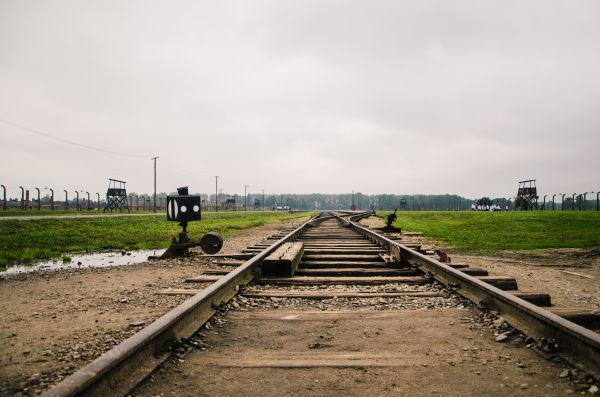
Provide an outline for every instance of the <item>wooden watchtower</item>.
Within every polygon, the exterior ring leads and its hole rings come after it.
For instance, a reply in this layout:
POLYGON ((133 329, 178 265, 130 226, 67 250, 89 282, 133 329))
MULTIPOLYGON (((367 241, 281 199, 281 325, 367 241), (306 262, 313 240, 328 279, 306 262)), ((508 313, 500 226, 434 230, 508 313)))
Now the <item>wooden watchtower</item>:
POLYGON ((125 210, 128 212, 130 212, 128 204, 126 188, 125 189, 126 182, 114 179, 109 179, 109 186, 107 190, 106 199, 106 204, 104 210, 105 211, 111 210, 109 211, 117 210, 121 211, 125 210))
POLYGON ((536 179, 530 180, 520 181, 517 195, 515 203, 515 207, 524 210, 531 210, 538 209, 538 197, 536 183, 536 179))

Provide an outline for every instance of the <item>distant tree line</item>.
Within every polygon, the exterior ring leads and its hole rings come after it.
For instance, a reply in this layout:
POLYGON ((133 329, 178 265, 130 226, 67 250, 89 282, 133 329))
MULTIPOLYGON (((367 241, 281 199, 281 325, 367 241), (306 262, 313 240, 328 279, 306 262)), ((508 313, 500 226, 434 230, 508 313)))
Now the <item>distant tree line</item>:
MULTIPOLYGON (((323 210, 350 209, 353 203, 357 209, 370 210, 393 210, 397 208, 401 210, 468 210, 474 201, 457 195, 396 195, 392 194, 368 195, 360 193, 350 194, 326 194, 315 193, 311 194, 290 194, 264 195, 264 206, 268 208, 279 206, 288 206, 293 209, 310 210, 323 210)), ((254 205, 255 200, 262 203, 262 195, 249 195, 248 206, 254 205)))
MULTIPOLYGON (((506 198, 497 198, 483 197, 475 199, 470 199, 457 195, 444 194, 440 195, 403 195, 389 194, 369 195, 360 193, 332 194, 313 193, 309 194, 249 194, 245 202, 243 195, 219 192, 218 198, 219 208, 228 200, 233 199, 238 207, 247 204, 247 209, 269 209, 286 206, 292 209, 303 210, 325 210, 350 209, 354 202, 357 209, 366 210, 405 210, 409 211, 428 210, 453 211, 470 210, 472 205, 482 205, 486 206, 497 205, 504 209, 514 210, 514 202, 506 198)), ((564 210, 594 209, 596 205, 596 199, 589 199, 584 202, 583 196, 577 195, 574 200, 567 195, 564 199, 564 210)), ((144 193, 128 192, 128 198, 132 206, 145 207, 150 208, 153 201, 153 195, 144 193)), ((214 205, 215 193, 195 193, 200 195, 203 202, 209 205, 214 205)), ((166 193, 161 191, 157 196, 157 205, 164 208, 167 195, 176 195, 176 192, 166 193)), ((8 198, 8 207, 15 207, 19 206, 20 198, 8 198)), ((69 208, 76 208, 76 199, 73 193, 69 191, 69 208)), ((547 200, 544 207, 542 201, 538 202, 540 209, 553 210, 552 202, 547 200)), ((64 193, 58 191, 54 198, 56 203, 64 202, 64 193)), ((46 193, 40 199, 41 204, 45 206, 49 205, 49 197, 46 193)), ((556 197, 554 207, 557 211, 562 209, 560 197, 556 197)), ((86 203, 87 194, 80 193, 80 204, 86 203)), ((91 203, 97 203, 97 197, 95 193, 90 196, 91 203)), ((100 193, 100 197, 102 206, 105 199, 105 194, 100 193)), ((29 197, 32 203, 36 202, 35 198, 29 197)))
MULTIPOLYGON (((247 209, 262 208, 269 209, 280 206, 287 206, 292 209, 305 210, 325 210, 350 209, 353 202, 357 209, 368 210, 392 210, 396 209, 409 211, 422 210, 439 210, 448 211, 469 210, 476 200, 470 199, 457 195, 446 194, 442 195, 399 195, 391 194, 369 195, 358 192, 353 194, 349 193, 343 194, 323 194, 319 193, 305 194, 256 194, 248 194, 247 201, 247 209)), ((219 193, 219 203, 223 203, 227 197, 234 198, 236 203, 244 205, 244 196, 236 194, 230 195, 223 193, 219 193)), ((487 199, 494 204, 511 208, 512 202, 504 198, 487 199)), ((195 193, 200 195, 201 199, 209 203, 214 203, 215 194, 195 193)), ((156 196, 162 199, 166 198, 167 193, 160 193, 156 196)), ((142 196, 152 197, 150 194, 142 196)))

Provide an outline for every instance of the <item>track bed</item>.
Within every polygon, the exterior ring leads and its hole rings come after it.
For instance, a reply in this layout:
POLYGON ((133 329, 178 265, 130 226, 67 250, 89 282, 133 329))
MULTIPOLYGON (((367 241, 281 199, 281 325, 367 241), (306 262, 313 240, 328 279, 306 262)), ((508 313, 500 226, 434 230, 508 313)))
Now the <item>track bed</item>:
POLYGON ((291 278, 259 277, 229 303, 230 313, 217 316, 197 334, 203 347, 167 364, 136 390, 135 394, 144 396, 165 395, 235 395, 258 396, 303 395, 429 395, 438 393, 446 395, 494 395, 505 396, 543 394, 550 396, 565 395, 569 382, 556 378, 561 366, 541 358, 518 340, 506 344, 496 343, 494 331, 505 325, 478 311, 466 300, 448 292, 440 285, 425 277, 422 272, 397 263, 384 262, 381 247, 343 226, 337 219, 322 222, 298 239, 304 243, 305 251, 297 273, 291 278), (307 273, 308 269, 317 269, 324 274, 307 273))
POLYGON ((486 270, 448 262, 413 243, 401 244, 380 233, 357 225, 354 221, 367 213, 351 215, 321 214, 295 229, 271 237, 239 254, 213 256, 215 268, 187 279, 190 289, 165 289, 161 295, 193 295, 187 301, 49 391, 47 396, 126 394, 136 385, 133 395, 250 395, 428 395, 442 393, 449 395, 561 395, 587 390, 593 382, 584 373, 568 370, 563 358, 583 363, 594 373, 600 352, 600 337, 591 330, 567 321, 567 317, 594 324, 598 315, 577 310, 556 315, 539 307, 552 305, 548 293, 519 291, 515 278, 488 274, 486 270), (533 347, 556 359, 547 361, 534 352, 533 347), (511 327, 517 324, 529 337, 511 327), (260 266, 265 260, 270 261, 267 269, 260 266), (581 374, 585 379, 570 382, 581 374), (286 271, 277 271, 280 263, 286 271), (497 312, 502 312, 509 324, 497 312))

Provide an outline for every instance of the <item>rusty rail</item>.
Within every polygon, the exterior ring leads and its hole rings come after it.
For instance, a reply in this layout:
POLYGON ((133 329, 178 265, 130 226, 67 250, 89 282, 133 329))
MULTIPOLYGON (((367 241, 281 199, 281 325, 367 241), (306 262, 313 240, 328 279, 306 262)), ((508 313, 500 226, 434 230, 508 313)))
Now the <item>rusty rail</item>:
POLYGON ((452 286, 461 295, 472 301, 480 307, 500 312, 508 322, 529 336, 536 338, 554 339, 558 345, 557 355, 576 366, 584 369, 597 379, 600 379, 600 335, 535 305, 471 276, 466 274, 432 258, 418 252, 356 223, 356 220, 366 217, 370 213, 363 213, 351 216, 347 220, 340 218, 356 231, 382 246, 388 248, 390 252, 396 259, 416 265, 433 276, 438 281, 446 285, 452 286))
POLYGON ((269 255, 282 244, 295 239, 312 224, 328 218, 320 214, 313 217, 225 276, 158 319, 151 324, 102 355, 76 372, 54 387, 46 391, 42 396, 49 397, 84 396, 124 396, 170 356, 173 342, 191 337, 217 310, 220 304, 227 301, 237 293, 237 286, 248 283, 253 277, 252 271, 269 255))

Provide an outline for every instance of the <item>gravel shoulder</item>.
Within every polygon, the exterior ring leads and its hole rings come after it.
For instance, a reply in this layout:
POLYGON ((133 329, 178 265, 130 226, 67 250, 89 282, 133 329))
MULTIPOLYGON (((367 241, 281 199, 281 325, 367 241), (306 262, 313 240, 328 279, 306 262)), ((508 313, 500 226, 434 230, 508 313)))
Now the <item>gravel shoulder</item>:
MULTIPOLYGON (((545 249, 541 250, 517 251, 502 251, 492 255, 469 255, 448 250, 453 263, 464 263, 471 267, 484 269, 489 271, 491 275, 502 275, 514 277, 517 281, 520 290, 530 292, 545 292, 551 295, 554 306, 593 309, 600 309, 600 251, 585 249, 545 249)), ((443 247, 443 243, 424 236, 403 237, 403 241, 409 241, 421 244, 424 249, 431 249, 443 247)), ((382 219, 377 217, 370 217, 360 222, 368 227, 381 227, 385 225, 382 219)))
MULTIPOLYGON (((535 395, 560 396, 586 390, 590 387, 584 374, 579 383, 571 382, 579 375, 562 364, 543 359, 526 346, 526 339, 494 314, 480 311, 462 297, 448 294, 439 283, 417 288, 391 284, 377 287, 383 290, 408 290, 436 291, 444 296, 431 298, 351 299, 336 298, 320 301, 297 299, 235 297, 228 305, 229 313, 215 316, 196 336, 198 349, 170 360, 132 393, 137 396, 198 396, 231 395, 257 396, 396 395, 424 396, 437 395, 464 396, 492 395, 499 396, 526 396, 535 395), (502 343, 496 342, 497 335, 510 332, 510 337, 502 343)), ((338 286, 326 286, 318 289, 335 290, 338 286)))
MULTIPOLYGON (((191 285, 184 283, 185 278, 197 275, 203 270, 215 268, 210 262, 197 255, 191 258, 146 262, 137 265, 62 271, 52 271, 13 275, 0 280, 0 300, 4 302, 0 314, 0 395, 34 395, 62 379, 181 303, 189 297, 160 295, 156 292, 166 288, 202 288, 208 285, 191 285)), ((238 252, 247 246, 258 242, 282 229, 300 224, 303 220, 299 219, 294 221, 271 224, 243 231, 226 239, 223 252, 238 252)))
POLYGON ((537 250, 533 252, 510 252, 502 253, 497 256, 482 256, 452 255, 453 262, 468 264, 473 267, 486 269, 492 274, 513 276, 517 280, 520 290, 531 292, 545 292, 551 295, 553 306, 594 309, 600 309, 600 255, 589 251, 578 249, 569 250, 563 249, 559 250, 537 250))

